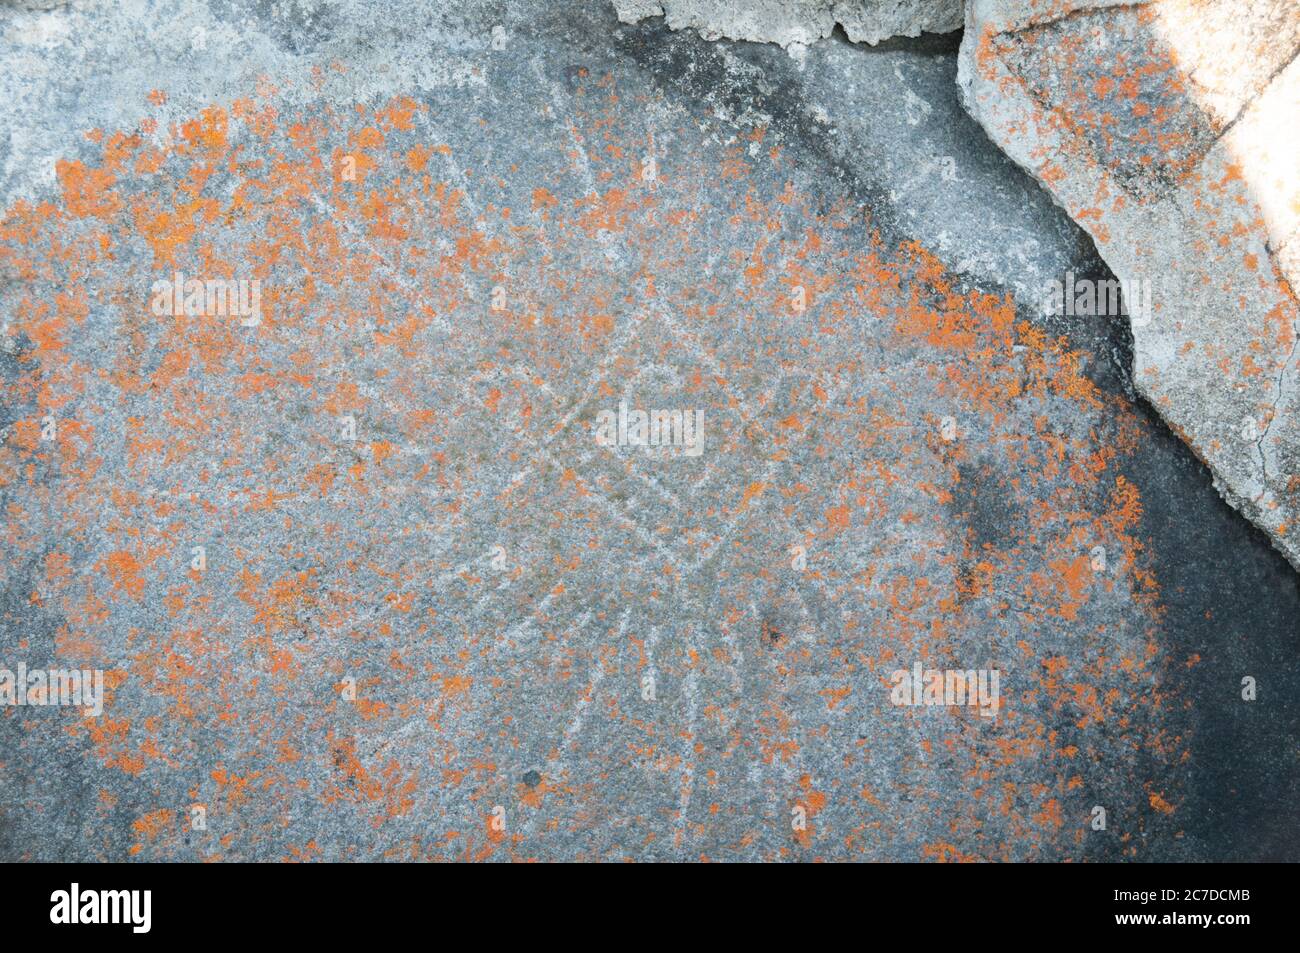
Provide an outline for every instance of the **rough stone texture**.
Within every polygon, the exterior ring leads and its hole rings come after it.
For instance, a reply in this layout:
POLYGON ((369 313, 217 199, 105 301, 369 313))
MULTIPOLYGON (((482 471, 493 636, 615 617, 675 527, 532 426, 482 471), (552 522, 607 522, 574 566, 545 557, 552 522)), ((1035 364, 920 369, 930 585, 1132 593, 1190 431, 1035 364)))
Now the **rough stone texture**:
POLYGON ((893 37, 919 37, 923 32, 942 33, 959 29, 962 24, 962 0, 749 0, 739 3, 722 0, 612 0, 621 21, 631 24, 650 17, 663 16, 672 30, 692 29, 708 40, 723 38, 776 43, 784 47, 807 44, 831 36, 837 25, 843 28, 850 41, 874 44, 893 37))
POLYGON ((1103 258, 1120 279, 1149 281, 1155 295, 1150 320, 1134 322, 1136 386, 1210 467, 1225 498, 1264 529, 1297 569, 1300 565, 1300 362, 1296 289, 1300 283, 1300 6, 1289 0, 1168 0, 1138 5, 1059 1, 975 0, 968 4, 960 76, 965 102, 999 146, 1036 177, 1095 240, 1103 258))
POLYGON ((655 23, 624 28, 599 4, 292 4, 135 0, 0 14, 0 125, 5 131, 0 301, 0 663, 107 668, 111 687, 102 719, 63 709, 0 708, 0 859, 384 859, 1296 859, 1299 587, 1285 561, 1219 500, 1190 452, 1130 393, 1125 327, 1042 315, 1041 286, 1062 272, 1107 276, 1083 232, 986 139, 955 98, 956 48, 934 40, 882 51, 840 42, 817 44, 798 62, 772 46, 713 44, 655 23), (706 450, 695 459, 597 445, 592 421, 618 403, 703 410, 706 450), (175 270, 262 280, 264 322, 151 313, 150 286, 175 270), (998 719, 961 707, 898 708, 889 702, 889 672, 912 663, 1002 672, 998 719), (1259 679, 1259 700, 1240 700, 1242 676, 1259 679), (1107 808, 1108 830, 1091 829, 1094 805, 1107 808))

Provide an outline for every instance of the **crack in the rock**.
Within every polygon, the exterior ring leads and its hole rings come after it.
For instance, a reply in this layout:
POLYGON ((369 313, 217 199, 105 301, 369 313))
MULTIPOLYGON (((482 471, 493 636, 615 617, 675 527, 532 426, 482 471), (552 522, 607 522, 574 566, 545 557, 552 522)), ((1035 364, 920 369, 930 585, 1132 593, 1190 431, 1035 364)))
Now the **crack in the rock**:
POLYGON ((1287 373, 1295 364, 1297 353, 1300 349, 1300 329, 1293 320, 1292 327, 1293 342, 1290 353, 1286 359, 1274 382, 1276 395, 1272 404, 1270 416, 1256 444, 1261 456, 1261 463, 1266 481, 1271 481, 1268 469, 1267 457, 1264 451, 1263 444, 1271 429, 1273 424, 1281 415, 1279 409, 1284 393, 1284 379, 1287 373))
POLYGON ((1012 28, 996 31, 991 34, 992 38, 1011 36, 1033 30, 1046 28, 1086 16, 1117 10, 1132 10, 1151 5, 1157 0, 1134 0, 1129 3, 1095 6, 1081 7, 1057 16, 1049 15, 1041 20, 1031 19, 1012 28))
POLYGON ((1235 126, 1238 122, 1258 100, 1267 93, 1278 77, 1300 57, 1300 46, 1297 46, 1289 58, 1269 75, 1255 92, 1242 105, 1233 117, 1216 135, 1212 141, 1211 147, 1223 139, 1235 126))

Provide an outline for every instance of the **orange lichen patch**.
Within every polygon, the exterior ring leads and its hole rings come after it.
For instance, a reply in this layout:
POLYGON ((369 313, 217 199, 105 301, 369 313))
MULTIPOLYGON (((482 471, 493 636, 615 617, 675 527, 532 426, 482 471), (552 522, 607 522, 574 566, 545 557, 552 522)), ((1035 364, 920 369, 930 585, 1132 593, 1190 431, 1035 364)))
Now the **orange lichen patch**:
POLYGON ((133 552, 126 550, 119 550, 107 555, 105 563, 115 590, 121 591, 136 599, 140 599, 143 594, 145 583, 142 573, 143 568, 133 552))
POLYGON ((1032 819, 1041 828, 1059 829, 1064 823, 1061 807, 1057 799, 1049 799, 1043 806, 1042 810, 1032 819))
POLYGON ((88 168, 80 162, 60 160, 56 165, 56 172, 63 191, 65 206, 70 213, 78 217, 92 216, 106 221, 121 210, 121 200, 112 189, 117 177, 111 168, 88 168))
POLYGON ((162 832, 174 823, 175 815, 172 810, 163 808, 143 815, 135 820, 132 825, 133 829, 137 834, 153 839, 157 838, 162 832))
POLYGON ((943 863, 976 863, 983 859, 976 855, 962 851, 954 844, 941 841, 922 845, 921 852, 922 859, 943 863))
POLYGON ((751 501, 761 496, 768 486, 768 484, 762 481, 756 481, 750 483, 745 489, 738 507, 743 510, 748 507, 751 501))
MULTIPOLYGON (((139 775, 145 769, 145 759, 130 746, 129 739, 132 725, 129 719, 109 717, 106 713, 103 717, 95 719, 81 719, 67 726, 68 733, 73 735, 85 734, 94 746, 95 755, 104 766, 122 771, 125 775, 139 775)), ((120 685, 122 681, 113 677, 114 686, 120 685)), ((106 672, 105 685, 107 690, 110 680, 106 672)))
POLYGON ((209 159, 225 151, 228 146, 229 113, 216 105, 203 110, 199 116, 182 124, 179 130, 184 141, 176 148, 183 154, 190 154, 209 159))
POLYGON ((559 204, 558 200, 549 190, 544 187, 539 186, 533 190, 532 197, 532 207, 536 210, 550 208, 555 208, 559 204))
POLYGON ((1176 809, 1173 805, 1167 802, 1159 793, 1151 792, 1148 799, 1151 807, 1164 814, 1173 814, 1176 809))
POLYGON ((407 169, 413 173, 419 173, 424 171, 432 154, 432 149, 425 145, 417 145, 408 150, 405 154, 405 162, 407 169))
POLYGON ((851 511, 848 506, 839 506, 828 508, 825 512, 825 518, 827 526, 832 532, 840 530, 848 529, 850 525, 851 511))
MULTIPOLYGON (((271 583, 263 596, 257 596, 250 586, 239 593, 241 598, 255 608, 253 619, 254 624, 262 627, 268 636, 296 627, 301 624, 299 614, 308 611, 314 603, 314 574, 308 570, 283 576, 271 583)), ((255 585, 257 580, 248 578, 247 583, 255 585)))
MULTIPOLYGON (((138 837, 145 841, 157 841, 163 833, 175 823, 175 815, 172 810, 164 808, 145 814, 133 822, 132 827, 138 837)), ((144 843, 138 842, 128 849, 132 856, 138 855, 144 848, 144 843)))
POLYGON ((239 775, 223 767, 219 767, 210 772, 210 778, 218 785, 218 792, 231 806, 237 806, 247 802, 254 792, 253 782, 257 781, 261 774, 259 770, 244 776, 239 775))
POLYGON ((70 567, 71 558, 68 554, 55 551, 47 554, 45 558, 45 566, 46 580, 49 585, 56 587, 71 577, 72 571, 70 567))

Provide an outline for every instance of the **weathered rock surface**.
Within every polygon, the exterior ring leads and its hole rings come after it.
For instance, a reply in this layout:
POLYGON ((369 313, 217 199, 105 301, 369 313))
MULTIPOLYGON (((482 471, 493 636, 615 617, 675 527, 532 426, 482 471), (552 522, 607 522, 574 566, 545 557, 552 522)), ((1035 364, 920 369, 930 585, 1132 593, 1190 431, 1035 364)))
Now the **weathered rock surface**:
POLYGON ((1150 284, 1152 311, 1133 317, 1136 386, 1210 467, 1225 498, 1265 530, 1296 568, 1300 567, 1300 388, 1297 289, 1300 285, 1300 5, 1289 0, 1164 0, 1140 5, 1067 0, 970 0, 959 74, 965 102, 996 143, 1034 176, 1093 237, 1102 256, 1122 281, 1150 284))
POLYGON ((654 22, 628 27, 592 0, 435 4, 414 0, 279 4, 130 0, 0 14, 0 129, 5 129, 0 236, 0 665, 104 668, 109 684, 100 719, 70 709, 0 707, 0 858, 57 860, 506 859, 1295 859, 1300 591, 1289 565, 1217 497, 1191 453, 1128 392, 1121 324, 1043 316, 1036 302, 1053 275, 1106 276, 1085 233, 985 136, 955 97, 956 49, 814 44, 799 61, 772 45, 712 43, 654 22), (704 442, 698 457, 595 442, 593 419, 620 404, 702 411, 704 442), (988 719, 968 705, 895 706, 891 672, 915 664, 1001 671, 1000 710, 988 719), (263 320, 249 327, 222 313, 155 312, 152 285, 176 273, 260 280, 263 320), (1260 703, 1240 700, 1242 675, 1260 678, 1260 703))
POLYGON ((803 45, 830 36, 838 24, 851 41, 873 44, 895 36, 916 37, 923 32, 942 33, 962 27, 962 0, 751 0, 741 3, 718 0, 612 0, 622 22, 633 23, 649 17, 664 16, 671 30, 691 28, 707 39, 723 38, 777 43, 782 46, 803 45))

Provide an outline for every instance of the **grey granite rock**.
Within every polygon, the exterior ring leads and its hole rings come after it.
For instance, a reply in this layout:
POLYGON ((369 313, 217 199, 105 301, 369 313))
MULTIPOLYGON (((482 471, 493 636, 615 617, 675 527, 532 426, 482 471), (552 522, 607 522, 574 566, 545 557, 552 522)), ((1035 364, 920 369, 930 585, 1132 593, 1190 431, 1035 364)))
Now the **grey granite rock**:
POLYGON ((838 25, 851 41, 875 44, 892 37, 918 37, 922 32, 943 33, 960 28, 962 21, 961 0, 747 0, 739 3, 722 0, 612 0, 622 22, 634 23, 649 17, 664 16, 670 29, 692 29, 708 40, 722 38, 776 43, 784 47, 804 45, 830 36, 838 25))

